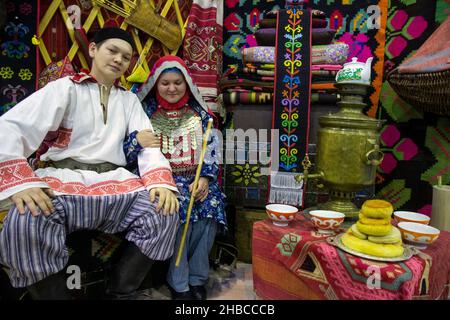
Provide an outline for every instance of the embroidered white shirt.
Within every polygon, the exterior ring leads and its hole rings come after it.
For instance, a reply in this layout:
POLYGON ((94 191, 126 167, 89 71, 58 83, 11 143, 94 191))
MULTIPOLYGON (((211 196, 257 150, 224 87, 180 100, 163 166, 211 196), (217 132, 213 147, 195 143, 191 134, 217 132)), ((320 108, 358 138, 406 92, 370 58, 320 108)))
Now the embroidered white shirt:
POLYGON ((58 136, 51 147, 41 156, 41 160, 57 161, 70 158, 80 162, 91 164, 109 162, 119 166, 127 165, 123 149, 123 141, 126 135, 136 130, 152 129, 151 124, 135 94, 113 86, 108 100, 108 117, 105 125, 104 121, 98 84, 90 81, 75 83, 69 76, 51 82, 19 103, 0 118, 0 201, 22 190, 33 187, 52 188, 57 194, 102 195, 128 193, 156 187, 165 187, 178 192, 173 180, 170 164, 158 148, 146 148, 137 156, 141 178, 122 168, 102 173, 92 171, 49 168, 39 169, 33 172, 26 160, 40 145, 49 131, 57 131, 58 136))

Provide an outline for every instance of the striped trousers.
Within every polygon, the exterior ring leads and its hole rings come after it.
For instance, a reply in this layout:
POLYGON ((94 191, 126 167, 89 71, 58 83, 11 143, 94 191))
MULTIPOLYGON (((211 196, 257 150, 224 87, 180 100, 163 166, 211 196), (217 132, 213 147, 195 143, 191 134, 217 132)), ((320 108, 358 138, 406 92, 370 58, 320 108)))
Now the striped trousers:
POLYGON ((46 217, 42 214, 36 217, 32 216, 28 208, 25 214, 21 215, 13 205, 5 219, 3 228, 0 232, 0 263, 8 268, 8 274, 13 287, 26 287, 55 273, 66 267, 69 257, 67 248, 65 244, 67 235, 77 230, 98 230, 108 233, 116 233, 126 231, 126 239, 134 243, 149 258, 155 260, 165 260, 171 257, 179 224, 178 214, 166 215, 155 211, 158 199, 151 204, 147 190, 128 194, 101 196, 86 196, 70 195, 58 196, 52 199, 54 210, 50 216, 46 217))

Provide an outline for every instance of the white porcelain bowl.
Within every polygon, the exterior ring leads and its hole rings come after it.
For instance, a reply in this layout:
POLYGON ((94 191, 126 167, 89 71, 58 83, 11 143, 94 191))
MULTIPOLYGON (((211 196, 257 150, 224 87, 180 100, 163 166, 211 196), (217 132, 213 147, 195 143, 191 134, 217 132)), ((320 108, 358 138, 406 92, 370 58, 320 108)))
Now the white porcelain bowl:
POLYGON ((398 223, 403 222, 413 222, 427 225, 430 223, 430 219, 431 218, 426 215, 419 213, 408 211, 396 211, 393 213, 395 218, 398 223))
POLYGON ((298 212, 297 208, 293 206, 282 204, 269 204, 267 205, 266 206, 266 212, 268 216, 272 221, 273 224, 277 226, 287 226, 289 222, 293 220, 295 216, 298 212))
POLYGON ((333 233, 341 225, 345 218, 344 214, 336 211, 326 210, 313 210, 308 213, 311 217, 311 220, 318 229, 318 233, 333 233))
POLYGON ((419 247, 424 248, 428 245, 434 242, 438 237, 440 233, 440 230, 431 226, 426 225, 418 223, 410 222, 401 222, 397 224, 401 232, 403 240, 407 243, 415 245, 419 247))

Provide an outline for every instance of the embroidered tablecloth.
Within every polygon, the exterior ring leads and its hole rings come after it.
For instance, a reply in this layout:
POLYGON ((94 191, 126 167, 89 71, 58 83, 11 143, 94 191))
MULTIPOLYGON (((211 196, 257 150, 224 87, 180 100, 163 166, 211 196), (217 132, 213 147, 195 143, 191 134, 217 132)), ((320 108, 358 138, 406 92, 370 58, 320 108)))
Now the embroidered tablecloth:
POLYGON ((264 299, 329 299, 372 300, 379 299, 386 300, 415 299, 445 299, 448 294, 450 279, 450 233, 442 231, 437 241, 408 260, 401 262, 379 262, 356 257, 326 243, 327 235, 319 234, 310 221, 302 214, 298 214, 295 220, 291 221, 287 227, 274 226, 270 220, 258 221, 253 226, 252 246, 253 250, 252 256, 254 288, 258 296, 264 299))

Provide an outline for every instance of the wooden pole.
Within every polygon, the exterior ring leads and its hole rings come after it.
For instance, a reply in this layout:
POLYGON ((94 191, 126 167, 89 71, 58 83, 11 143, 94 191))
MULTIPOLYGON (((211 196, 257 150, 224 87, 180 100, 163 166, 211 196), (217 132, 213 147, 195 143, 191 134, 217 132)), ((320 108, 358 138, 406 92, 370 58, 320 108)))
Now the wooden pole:
POLYGON ((207 125, 206 133, 205 133, 199 162, 197 168, 196 174, 188 208, 186 215, 185 224, 182 236, 180 243, 176 261, 175 266, 178 267, 180 262, 181 257, 184 247, 185 240, 190 220, 191 212, 193 207, 194 201, 194 196, 197 190, 199 180, 203 162, 206 151, 207 144, 212 126, 213 120, 214 119, 210 118, 207 125))

